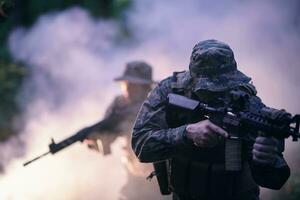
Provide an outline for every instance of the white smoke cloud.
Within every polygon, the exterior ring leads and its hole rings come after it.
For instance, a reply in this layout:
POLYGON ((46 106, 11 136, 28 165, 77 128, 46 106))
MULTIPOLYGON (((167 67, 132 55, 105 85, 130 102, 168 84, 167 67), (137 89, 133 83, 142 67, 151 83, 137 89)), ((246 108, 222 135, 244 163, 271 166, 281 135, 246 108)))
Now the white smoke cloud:
MULTIPOLYGON (((24 106, 26 123, 25 128, 21 136, 26 141, 27 153, 24 157, 15 160, 8 165, 6 175, 0 182, 0 199, 26 199, 30 200, 39 199, 99 199, 100 195, 104 199, 117 199, 119 191, 126 180, 125 172, 120 161, 122 154, 121 145, 122 141, 117 142, 112 156, 104 157, 88 150, 85 146, 77 144, 52 157, 45 158, 23 169, 22 163, 27 160, 46 151, 51 137, 61 140, 85 126, 100 120, 105 109, 118 90, 112 83, 113 76, 119 72, 108 70, 111 51, 115 49, 113 40, 117 37, 117 25, 112 22, 95 21, 83 10, 79 8, 74 8, 65 12, 46 15, 40 18, 33 28, 26 30, 21 28, 14 31, 10 39, 11 50, 16 59, 27 62, 32 67, 32 73, 19 97, 20 103, 24 106)), ((10 155, 15 152, 11 149, 6 149, 10 155)), ((120 70, 123 65, 119 64, 116 70, 120 70)), ((11 140, 8 144, 13 148, 11 140)), ((19 148, 14 144, 16 151, 19 148)))
MULTIPOLYGON (((45 158, 23 169, 21 165, 23 161, 45 150, 50 137, 62 139, 84 126, 99 120, 112 97, 119 92, 111 80, 122 73, 124 63, 131 60, 145 60, 154 66, 154 77, 158 80, 170 75, 174 70, 181 71, 187 69, 191 49, 198 41, 213 38, 226 42, 233 48, 240 69, 252 77, 260 96, 267 105, 278 108, 285 108, 294 113, 300 113, 299 100, 300 94, 298 77, 300 60, 298 55, 300 51, 299 20, 297 23, 297 1, 247 1, 229 0, 217 2, 206 0, 174 0, 170 1, 150 0, 134 1, 133 7, 128 11, 125 20, 133 38, 125 38, 120 33, 120 25, 113 21, 94 20, 83 10, 79 8, 70 9, 63 12, 46 14, 29 30, 19 29, 13 32, 10 39, 11 51, 16 59, 24 61, 30 65, 33 71, 20 96, 20 101, 25 109, 27 122, 22 135, 28 147, 26 155, 22 158, 16 159, 7 166, 7 172, 0 182, 0 195, 5 195, 0 199, 65 199, 117 199, 120 188, 126 181, 125 173, 120 163, 120 142, 115 143, 115 152, 112 156, 104 158, 98 154, 89 151, 81 145, 75 145, 54 156, 45 158)), ((287 153, 288 162, 292 163, 292 157, 287 153)), ((288 152, 292 149, 288 142, 288 152)))

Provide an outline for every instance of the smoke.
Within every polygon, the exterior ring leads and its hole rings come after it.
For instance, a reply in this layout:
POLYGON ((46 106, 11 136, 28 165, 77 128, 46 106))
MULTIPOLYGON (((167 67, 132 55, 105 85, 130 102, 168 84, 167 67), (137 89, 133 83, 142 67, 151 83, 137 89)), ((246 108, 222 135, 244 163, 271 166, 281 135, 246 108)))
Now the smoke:
MULTIPOLYGON (((7 173, 0 182, 1 186, 0 199, 89 199, 117 199, 119 191, 126 180, 125 172, 120 159, 122 152, 121 146, 122 140, 117 141, 113 148, 114 155, 106 157, 90 151, 83 144, 76 144, 56 155, 42 159, 25 168, 21 167, 23 162, 46 151, 51 137, 60 140, 70 135, 83 127, 100 120, 109 103, 119 91, 112 83, 113 76, 121 72, 114 72, 113 63, 110 57, 111 53, 116 48, 113 40, 117 38, 117 25, 113 22, 103 22, 93 20, 86 11, 79 8, 74 8, 62 13, 54 13, 42 16, 32 29, 27 30, 20 28, 13 32, 10 39, 10 47, 15 58, 27 62, 32 73, 26 83, 18 99, 24 110, 25 127, 21 135, 27 146, 27 152, 25 156, 15 160, 7 166, 7 173)), ((15 154, 13 150, 19 150, 18 146, 9 142, 11 149, 5 149, 9 155, 15 154)), ((117 71, 121 69, 123 63, 118 63, 117 71)))
MULTIPOLYGON (((131 38, 122 35, 123 25, 113 21, 94 20, 82 8, 72 8, 63 12, 47 14, 41 17, 31 29, 19 28, 12 33, 10 39, 11 52, 17 60, 22 60, 31 66, 32 73, 19 97, 19 101, 25 111, 26 124, 21 136, 28 148, 25 156, 14 160, 7 165, 7 173, 0 179, 0 199, 62 199, 117 199, 119 190, 126 181, 126 176, 119 159, 121 152, 121 141, 115 142, 113 155, 105 157, 87 150, 83 145, 77 144, 52 157, 52 155, 25 168, 21 166, 23 161, 47 150, 49 138, 54 137, 60 140, 84 126, 95 122, 100 119, 113 97, 120 92, 111 80, 122 73, 124 64, 131 60, 145 60, 154 66, 154 78, 160 80, 170 75, 174 70, 181 71, 187 68, 192 47, 199 41, 214 38, 228 43, 234 50, 239 69, 251 77, 258 90, 258 94, 268 106, 287 109, 293 113, 300 113, 298 102, 300 95, 298 74, 300 70, 300 59, 298 55, 300 51, 300 41, 299 4, 296 0, 287 2, 279 1, 247 1, 229 0, 216 2, 207 0, 175 0, 170 1, 146 0, 135 1, 124 17, 125 25, 130 32, 131 38)), ((288 161, 294 169, 292 152, 295 146, 288 142, 286 156, 288 161)), ((8 155, 14 155, 14 149, 1 146, 1 151, 8 155)))

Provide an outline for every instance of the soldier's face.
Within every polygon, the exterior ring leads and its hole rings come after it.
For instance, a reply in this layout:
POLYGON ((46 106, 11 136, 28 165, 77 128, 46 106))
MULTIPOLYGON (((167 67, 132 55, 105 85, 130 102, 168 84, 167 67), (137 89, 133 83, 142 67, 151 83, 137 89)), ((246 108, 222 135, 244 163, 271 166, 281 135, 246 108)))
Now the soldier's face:
POLYGON ((121 82, 120 83, 121 89, 123 96, 125 96, 127 99, 129 95, 128 88, 128 83, 124 81, 123 81, 121 82))
POLYGON ((133 97, 134 96, 138 96, 147 92, 150 91, 151 87, 150 85, 146 84, 139 84, 127 82, 123 81, 125 82, 121 82, 121 86, 122 94, 127 98, 133 97))

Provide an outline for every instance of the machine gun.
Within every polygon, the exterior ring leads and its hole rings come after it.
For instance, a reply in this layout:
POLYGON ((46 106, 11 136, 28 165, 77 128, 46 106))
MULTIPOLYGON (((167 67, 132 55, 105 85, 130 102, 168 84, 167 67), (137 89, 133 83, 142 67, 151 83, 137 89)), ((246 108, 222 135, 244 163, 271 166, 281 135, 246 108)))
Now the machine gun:
MULTIPOLYGON (((54 154, 69 146, 78 141, 83 142, 88 136, 90 134, 96 131, 115 130, 116 134, 117 132, 115 124, 112 124, 112 121, 116 121, 121 120, 117 117, 112 118, 107 118, 89 127, 84 128, 67 138, 58 143, 55 143, 54 139, 52 137, 51 142, 49 145, 49 151, 31 160, 24 163, 23 166, 25 166, 49 154, 54 154)), ((103 144, 103 154, 105 155, 110 153, 110 147, 109 145, 103 144)), ((114 135, 111 140, 113 141, 117 136, 118 135, 114 135)), ((107 139, 109 138, 104 138, 107 139)))

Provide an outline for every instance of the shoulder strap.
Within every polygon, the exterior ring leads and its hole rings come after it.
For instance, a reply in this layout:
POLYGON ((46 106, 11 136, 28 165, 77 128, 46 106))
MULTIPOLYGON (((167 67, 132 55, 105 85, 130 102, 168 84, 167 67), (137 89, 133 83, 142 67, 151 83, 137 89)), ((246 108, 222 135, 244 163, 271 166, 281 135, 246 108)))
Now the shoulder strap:
POLYGON ((174 72, 172 77, 171 80, 171 88, 173 93, 183 95, 185 96, 188 95, 189 91, 189 89, 188 89, 190 84, 191 78, 188 72, 184 71, 180 71, 182 72, 174 72))

